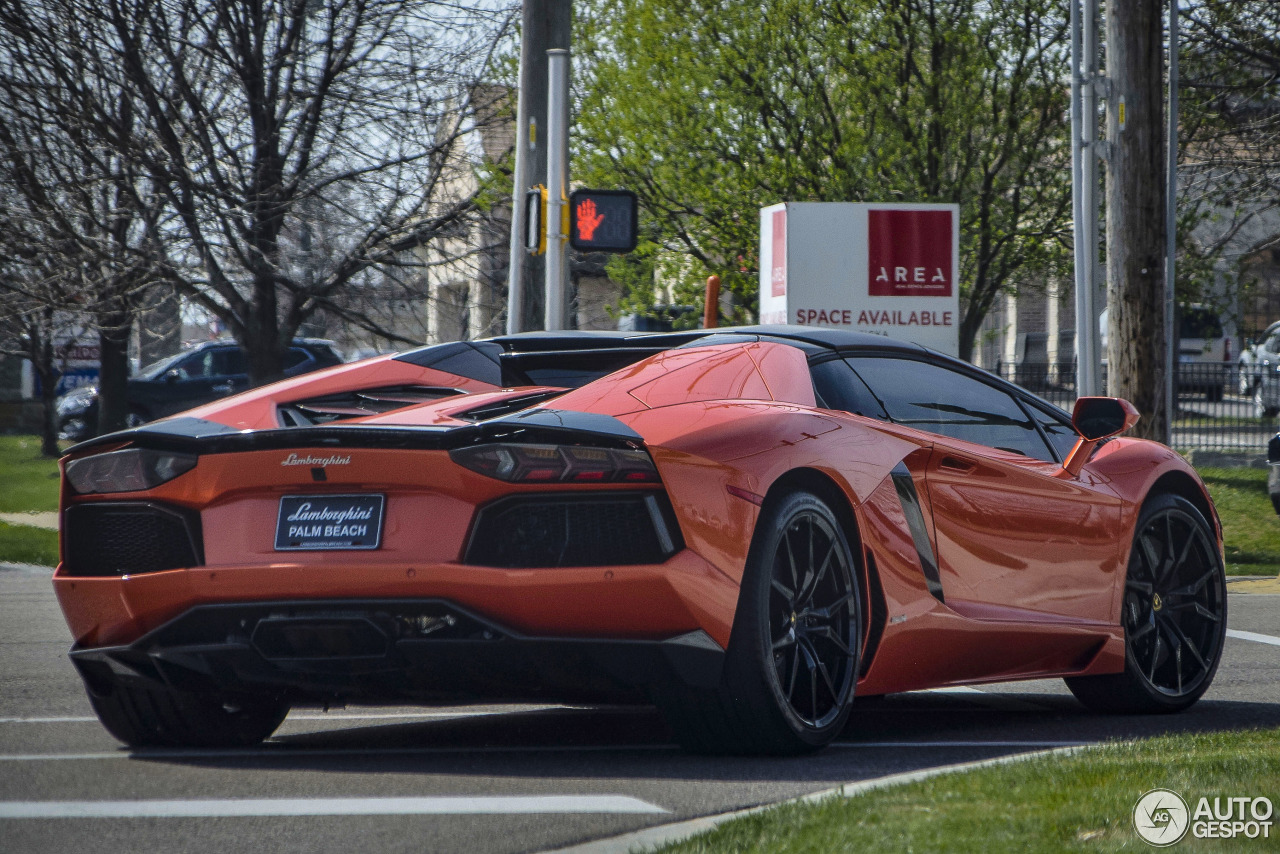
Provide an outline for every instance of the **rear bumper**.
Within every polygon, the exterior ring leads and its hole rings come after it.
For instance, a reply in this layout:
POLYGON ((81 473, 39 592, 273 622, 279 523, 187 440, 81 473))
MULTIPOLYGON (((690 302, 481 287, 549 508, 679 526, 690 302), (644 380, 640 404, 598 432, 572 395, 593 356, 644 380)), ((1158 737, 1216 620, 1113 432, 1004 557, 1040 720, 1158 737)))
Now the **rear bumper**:
POLYGON ((90 691, 105 692, 114 681, 158 685, 188 692, 281 693, 296 699, 356 698, 377 700, 408 699, 444 702, 551 700, 562 702, 622 702, 646 699, 648 686, 673 682, 708 688, 718 684, 725 651, 701 629, 659 640, 527 636, 443 599, 399 600, 314 600, 196 606, 128 645, 72 649, 70 656, 90 691))

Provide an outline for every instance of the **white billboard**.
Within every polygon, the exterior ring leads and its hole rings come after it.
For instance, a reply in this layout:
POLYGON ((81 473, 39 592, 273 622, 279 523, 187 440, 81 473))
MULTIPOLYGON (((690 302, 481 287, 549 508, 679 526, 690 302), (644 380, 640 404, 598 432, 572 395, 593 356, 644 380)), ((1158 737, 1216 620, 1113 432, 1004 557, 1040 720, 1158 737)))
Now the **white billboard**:
POLYGON ((916 342, 951 355, 958 355, 959 295, 959 206, 954 204, 790 202, 760 209, 760 323, 787 323, 864 331, 916 342))

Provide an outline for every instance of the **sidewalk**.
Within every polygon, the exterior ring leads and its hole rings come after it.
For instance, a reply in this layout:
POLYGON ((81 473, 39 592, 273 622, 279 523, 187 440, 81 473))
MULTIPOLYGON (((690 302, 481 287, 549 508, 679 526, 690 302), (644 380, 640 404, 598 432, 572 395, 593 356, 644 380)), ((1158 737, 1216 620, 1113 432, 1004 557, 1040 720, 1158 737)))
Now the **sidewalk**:
POLYGON ((37 511, 15 513, 0 513, 0 521, 13 525, 22 525, 50 530, 58 530, 58 513, 54 511, 41 512, 37 511))

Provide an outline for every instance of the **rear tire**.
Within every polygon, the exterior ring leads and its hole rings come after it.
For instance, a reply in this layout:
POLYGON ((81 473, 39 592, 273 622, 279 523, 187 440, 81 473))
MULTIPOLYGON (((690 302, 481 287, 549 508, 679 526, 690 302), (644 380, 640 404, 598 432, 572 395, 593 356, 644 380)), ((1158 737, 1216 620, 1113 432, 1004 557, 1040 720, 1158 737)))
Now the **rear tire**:
POLYGON ((1107 713, 1157 713, 1181 711, 1196 702, 1207 690, 1219 664, 1225 636, 1227 606, 1224 568, 1212 529, 1194 505, 1179 496, 1164 494, 1151 497, 1142 510, 1128 564, 1121 619, 1125 635, 1125 669, 1119 674, 1066 678, 1066 684, 1075 696, 1091 710, 1107 713))
POLYGON ((820 749, 839 735, 848 719, 857 675, 862 622, 856 565, 846 536, 830 507, 812 493, 796 490, 767 501, 759 520, 745 569, 735 621, 719 688, 710 691, 673 685, 659 700, 680 744, 694 752, 796 755, 820 749))
POLYGON ((103 725, 114 737, 132 747, 243 747, 260 743, 274 732, 287 714, 289 705, 278 697, 211 697, 172 690, 157 686, 128 685, 117 682, 101 693, 89 688, 89 700, 103 725))

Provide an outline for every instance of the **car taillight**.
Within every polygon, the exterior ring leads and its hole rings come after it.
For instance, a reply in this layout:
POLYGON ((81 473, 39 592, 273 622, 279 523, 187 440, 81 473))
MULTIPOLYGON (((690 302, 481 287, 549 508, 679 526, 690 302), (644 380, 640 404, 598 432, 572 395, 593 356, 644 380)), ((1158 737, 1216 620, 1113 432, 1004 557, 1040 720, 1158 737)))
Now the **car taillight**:
POLYGON ((452 450, 449 455, 454 462, 480 474, 508 482, 533 483, 658 483, 660 479, 653 461, 646 451, 566 445, 504 443, 495 443, 452 450))
POLYGON ((197 456, 169 453, 146 449, 131 448, 77 459, 66 463, 65 471, 68 482, 77 493, 88 494, 127 492, 149 489, 169 481, 195 467, 197 456))

